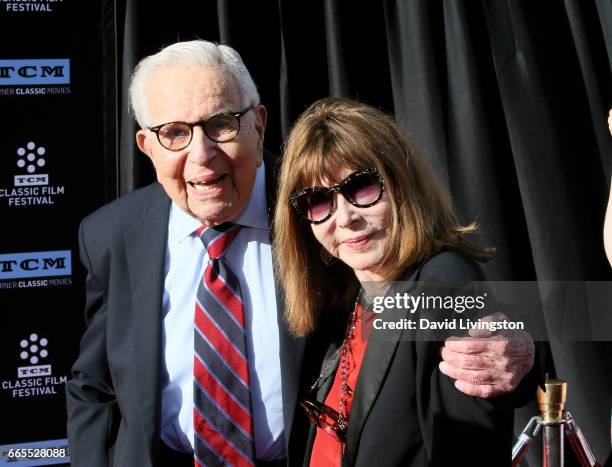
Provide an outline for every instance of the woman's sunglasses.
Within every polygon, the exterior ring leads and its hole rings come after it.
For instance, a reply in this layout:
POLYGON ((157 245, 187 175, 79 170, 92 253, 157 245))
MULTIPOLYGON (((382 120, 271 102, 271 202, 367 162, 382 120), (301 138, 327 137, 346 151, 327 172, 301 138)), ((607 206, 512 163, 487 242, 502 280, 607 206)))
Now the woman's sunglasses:
POLYGON ((340 192, 346 200, 356 207, 365 208, 372 206, 380 200, 384 191, 383 177, 377 167, 369 167, 352 173, 335 186, 329 187, 308 187, 297 191, 289 197, 289 201, 298 214, 310 223, 319 224, 330 218, 334 211, 334 192, 340 192))
POLYGON ((311 423, 327 432, 328 434, 342 442, 346 442, 347 426, 344 424, 340 423, 339 413, 335 410, 320 402, 312 400, 303 399, 299 402, 301 407, 304 409, 311 423))

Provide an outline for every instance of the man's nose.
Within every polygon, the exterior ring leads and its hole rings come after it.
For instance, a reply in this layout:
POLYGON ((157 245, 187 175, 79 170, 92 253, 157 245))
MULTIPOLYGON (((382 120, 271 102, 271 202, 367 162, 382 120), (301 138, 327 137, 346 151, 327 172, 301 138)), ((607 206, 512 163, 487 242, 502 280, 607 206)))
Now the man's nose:
POLYGON ((356 207, 346 200, 344 196, 340 193, 334 193, 334 201, 336 205, 335 214, 337 226, 345 227, 349 226, 355 222, 359 216, 359 214, 356 207))
POLYGON ((192 131, 193 131, 192 141, 188 147, 189 152, 188 157, 188 161, 201 165, 207 165, 215 156, 218 148, 216 143, 206 136, 201 126, 195 126, 192 131))

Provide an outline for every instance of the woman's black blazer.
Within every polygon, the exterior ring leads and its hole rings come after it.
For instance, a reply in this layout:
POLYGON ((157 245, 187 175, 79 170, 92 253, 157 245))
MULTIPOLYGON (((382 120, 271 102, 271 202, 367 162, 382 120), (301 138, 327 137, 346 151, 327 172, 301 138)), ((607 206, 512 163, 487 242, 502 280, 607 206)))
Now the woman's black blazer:
MULTIPOLYGON (((486 400, 465 395, 454 388, 454 381, 439 371, 441 341, 428 341, 423 335, 415 336, 413 331, 375 330, 371 333, 356 387, 348 425, 347 443, 343 459, 343 466, 489 466, 511 465, 513 422, 513 409, 502 399, 486 400)), ((410 289, 424 282, 477 281, 485 280, 481 271, 475 263, 455 252, 442 252, 407 273, 399 288, 410 289)), ((343 318, 344 326, 339 326, 334 336, 329 336, 329 329, 320 329, 311 342, 305 358, 311 365, 305 365, 302 382, 304 388, 311 384, 339 346, 347 321, 343 318)), ((290 440, 291 459, 298 459, 308 466, 315 431, 304 417, 296 417, 290 440)), ((321 386, 316 398, 323 402, 333 382, 333 370, 321 386)), ((398 320, 400 311, 384 312, 384 319, 398 320)), ((419 319, 415 315, 405 312, 405 318, 419 319)))

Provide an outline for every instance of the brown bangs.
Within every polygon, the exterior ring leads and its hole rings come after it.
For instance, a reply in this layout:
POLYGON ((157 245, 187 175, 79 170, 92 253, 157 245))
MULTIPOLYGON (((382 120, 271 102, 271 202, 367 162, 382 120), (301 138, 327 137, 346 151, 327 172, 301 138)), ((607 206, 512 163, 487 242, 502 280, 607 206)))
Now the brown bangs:
POLYGON ((319 186, 327 182, 337 183, 341 180, 336 179, 338 170, 346 168, 352 171, 361 169, 371 166, 381 167, 381 160, 376 154, 373 148, 365 144, 363 139, 355 135, 360 130, 340 122, 331 122, 327 120, 322 122, 308 133, 302 135, 302 146, 296 145, 300 149, 294 153, 291 172, 294 174, 292 191, 311 186, 319 186))

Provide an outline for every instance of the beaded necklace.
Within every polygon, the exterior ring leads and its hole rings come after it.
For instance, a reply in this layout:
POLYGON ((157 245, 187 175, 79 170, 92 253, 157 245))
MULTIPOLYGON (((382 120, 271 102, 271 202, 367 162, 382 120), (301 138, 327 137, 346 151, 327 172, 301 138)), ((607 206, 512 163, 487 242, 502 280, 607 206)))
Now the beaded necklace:
POLYGON ((348 344, 352 339, 358 324, 363 314, 358 314, 358 306, 362 296, 362 291, 361 289, 356 298, 345 335, 341 345, 336 351, 333 356, 310 387, 309 392, 312 392, 327 374, 329 370, 340 356, 340 376, 341 380, 338 414, 338 426, 343 430, 347 429, 346 420, 343 414, 343 409, 345 397, 347 393, 352 392, 347 383, 348 377, 348 369, 349 363, 348 359, 350 351, 348 344))

